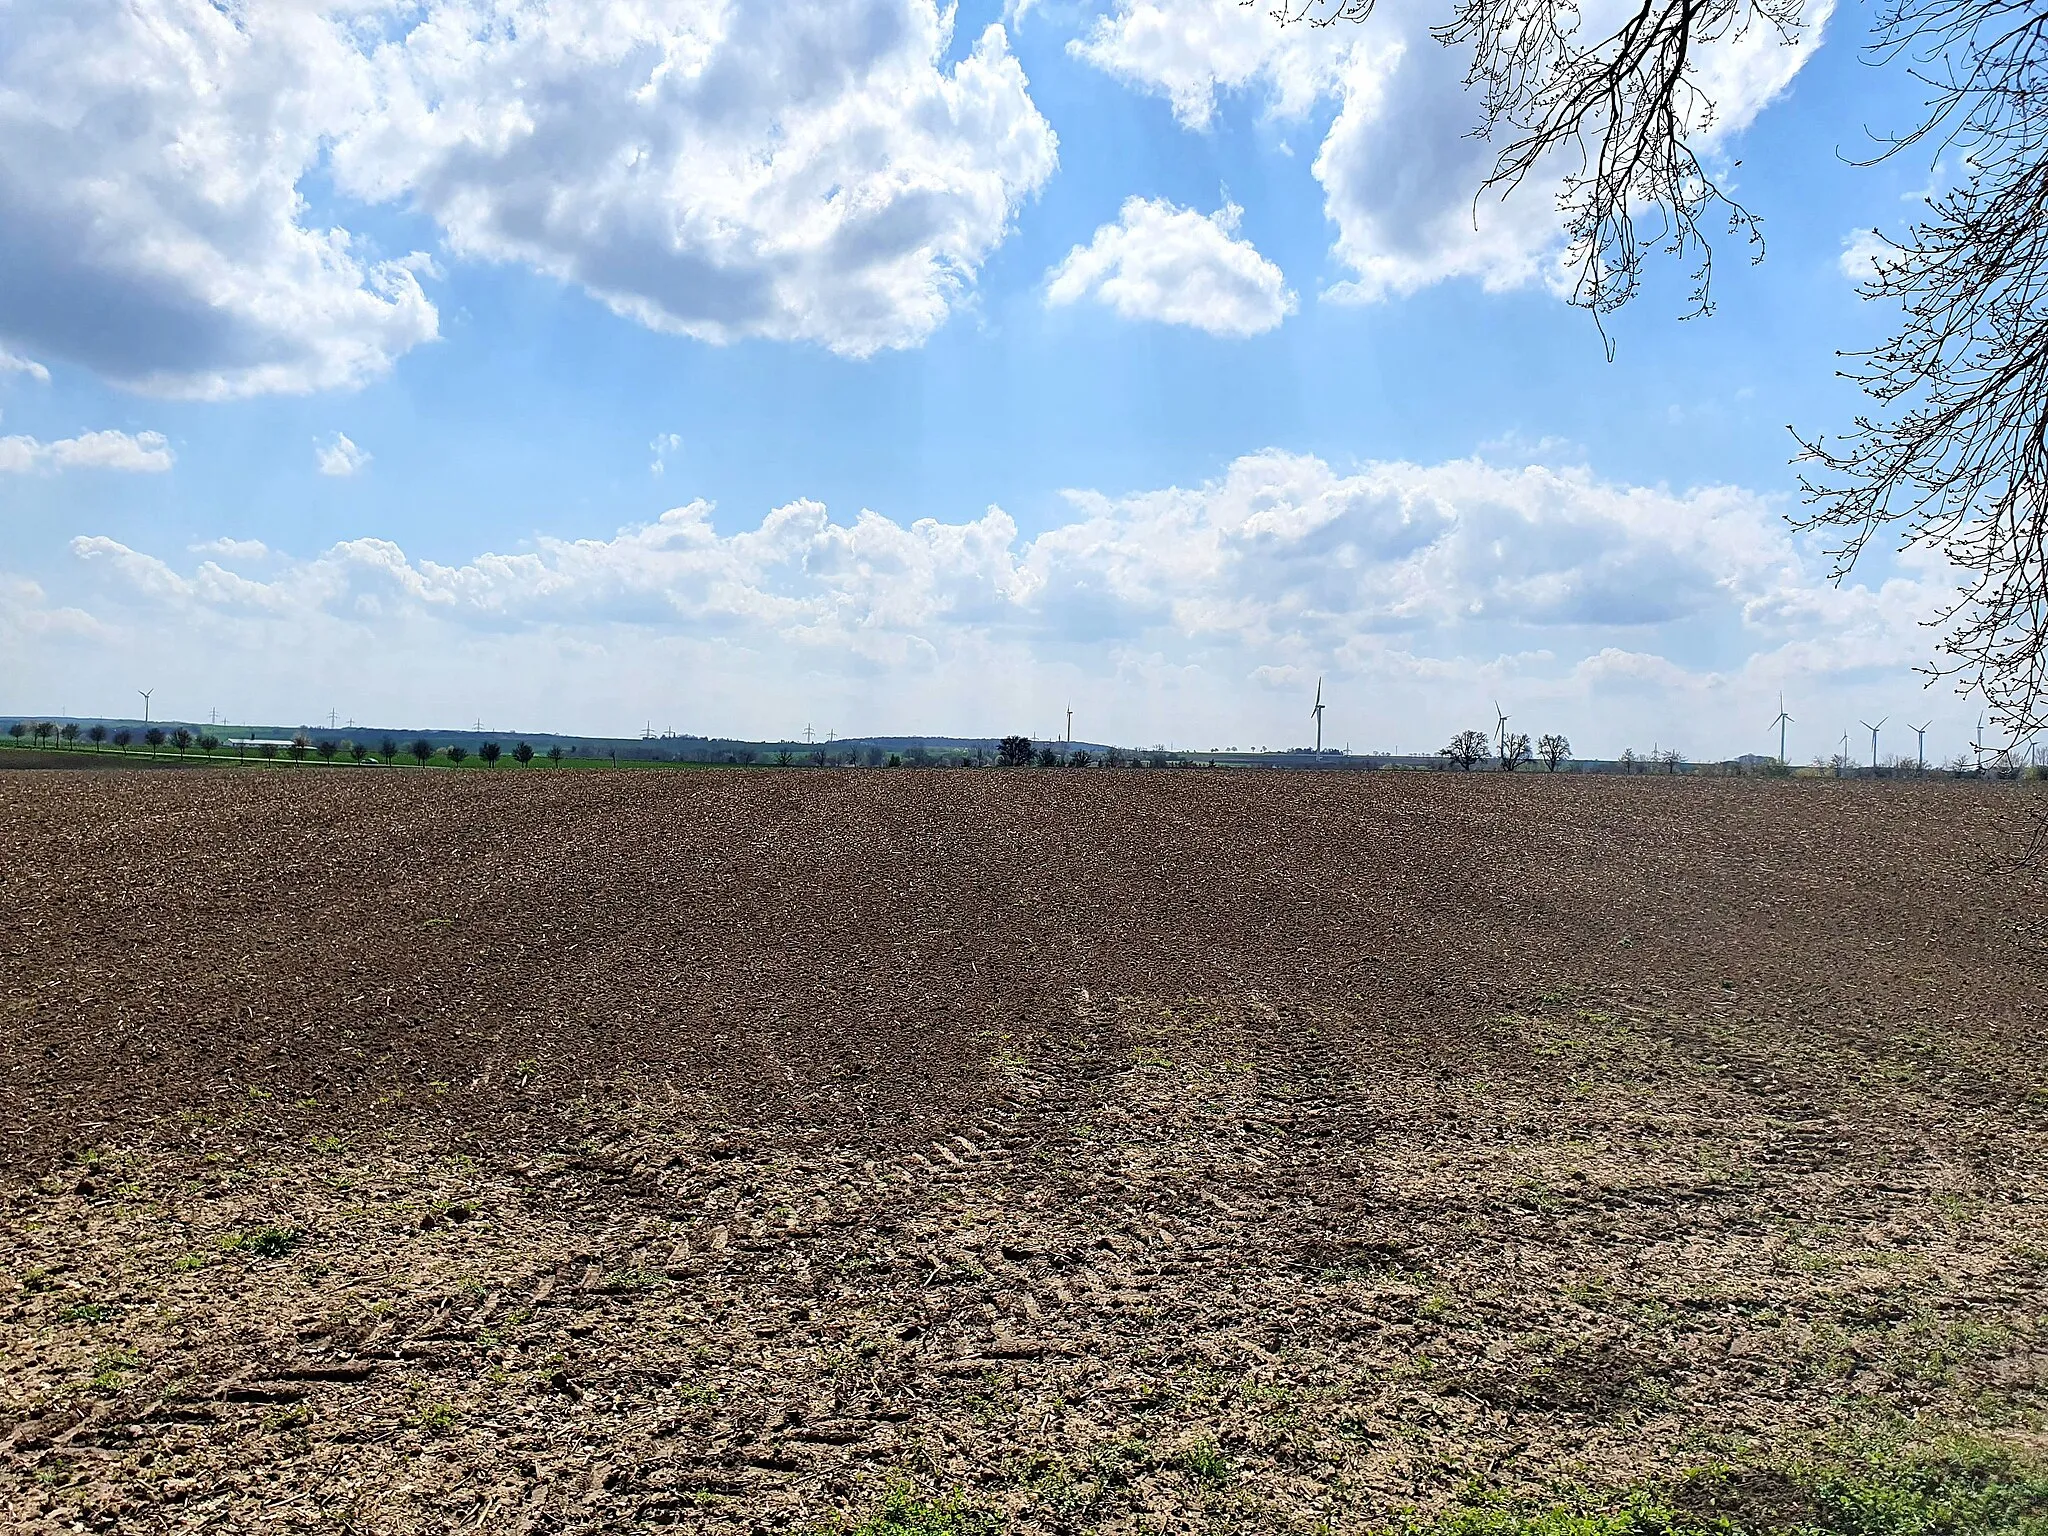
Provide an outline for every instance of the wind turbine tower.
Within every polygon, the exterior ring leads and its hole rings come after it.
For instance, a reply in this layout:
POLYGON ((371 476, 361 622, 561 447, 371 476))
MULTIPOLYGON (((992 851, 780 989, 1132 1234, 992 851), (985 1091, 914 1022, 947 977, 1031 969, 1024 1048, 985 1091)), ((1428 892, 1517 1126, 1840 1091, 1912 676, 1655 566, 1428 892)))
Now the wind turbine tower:
POLYGON ((138 690, 137 691, 141 696, 145 704, 144 723, 148 725, 150 718, 150 706, 153 690, 138 690))
POLYGON ((1510 718, 1500 711, 1497 700, 1495 704, 1497 719, 1496 742, 1498 755, 1505 759, 1505 726, 1510 718))
POLYGON ((1871 764, 1874 776, 1878 766, 1878 732, 1889 717, 1883 717, 1874 726, 1868 722, 1858 722, 1871 732, 1871 764))
POLYGON ((1779 761, 1789 766, 1786 742, 1786 726, 1794 721, 1784 709, 1781 690, 1779 701, 1780 709, 1772 724, 1780 730, 1780 746, 1779 761))
POLYGON ((1311 713, 1315 723, 1315 750, 1319 756, 1322 749, 1322 731, 1325 706, 1322 696, 1322 679, 1318 678, 1315 700, 1311 713))
POLYGON ((1925 765, 1924 734, 1931 725, 1931 721, 1920 726, 1912 727, 1918 740, 1918 772, 1924 775, 1925 765))

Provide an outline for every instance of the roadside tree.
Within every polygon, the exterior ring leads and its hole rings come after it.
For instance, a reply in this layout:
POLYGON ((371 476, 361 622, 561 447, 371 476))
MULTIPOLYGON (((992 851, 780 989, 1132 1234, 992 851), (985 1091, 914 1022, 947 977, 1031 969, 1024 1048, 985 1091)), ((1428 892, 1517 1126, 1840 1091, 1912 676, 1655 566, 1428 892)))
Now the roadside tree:
POLYGON ((563 748, 558 744, 553 744, 547 751, 546 756, 551 765, 559 766, 564 757, 563 748))
POLYGON ((418 762, 419 766, 424 767, 434 754, 436 749, 432 743, 425 738, 419 738, 412 743, 409 750, 418 762))
POLYGON ((1026 736, 1012 735, 1001 739, 998 749, 997 764, 1001 767, 1018 767, 1030 765, 1034 755, 1031 741, 1026 736))
POLYGON ((171 740, 181 758, 187 753, 194 741, 193 735, 187 728, 180 727, 172 732, 171 740))
POLYGON ((202 751, 210 757, 221 745, 221 739, 210 733, 203 733, 198 737, 197 744, 202 751))
POLYGON ((453 744, 445 749, 445 754, 451 764, 460 765, 469 755, 468 749, 458 744, 453 744))
POLYGON ((368 748, 360 742, 351 742, 348 749, 352 761, 359 765, 363 763, 369 755, 368 748))
POLYGON ((1569 740, 1560 734, 1550 733, 1541 737, 1537 744, 1537 752, 1551 772, 1556 772, 1563 762, 1571 759, 1572 751, 1569 740))
POLYGON ((112 742, 119 749, 125 751, 133 739, 131 734, 126 728, 115 730, 112 736, 112 742))
POLYGON ((1499 766, 1504 771, 1512 772, 1523 763, 1532 760, 1530 739, 1526 733, 1503 733, 1499 747, 1499 766))
POLYGON ((152 749, 161 748, 165 743, 167 734, 160 728, 152 727, 144 732, 144 743, 152 749))
POLYGON ((67 722, 61 728, 59 732, 59 739, 68 748, 74 746, 79 735, 79 728, 75 723, 67 722))
POLYGON ((340 749, 341 743, 333 738, 323 738, 316 745, 315 749, 324 761, 331 763, 340 749))
POLYGON ((1440 750, 1438 755, 1445 758, 1460 771, 1470 771, 1479 763, 1486 760, 1491 754, 1490 743, 1485 733, 1477 730, 1466 730, 1457 733, 1446 747, 1440 750))
POLYGON ((524 767, 530 764, 535 755, 534 750, 529 743, 522 741, 516 744, 512 754, 515 761, 524 767))
POLYGON ((94 744, 96 750, 103 750, 103 745, 107 738, 108 734, 106 727, 102 724, 95 724, 89 730, 87 734, 89 738, 94 744))
POLYGON ((478 749, 478 756, 487 766, 495 768, 501 756, 501 747, 494 741, 488 741, 481 744, 478 749))

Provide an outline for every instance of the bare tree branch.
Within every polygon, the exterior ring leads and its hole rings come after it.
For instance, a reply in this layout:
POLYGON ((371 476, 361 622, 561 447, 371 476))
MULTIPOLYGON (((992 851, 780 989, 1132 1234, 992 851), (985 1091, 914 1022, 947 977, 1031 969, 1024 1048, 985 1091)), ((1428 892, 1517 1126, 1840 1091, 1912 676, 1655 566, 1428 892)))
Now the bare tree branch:
POLYGON ((1870 53, 1881 62, 1905 55, 1932 94, 1922 123, 1885 145, 1886 155, 1926 141, 1962 157, 1961 184, 1932 197, 1902 242, 1887 242, 1862 290, 1868 299, 1898 302, 1904 315, 1898 334, 1877 347, 1849 355, 1845 371, 1877 405, 1836 442, 1800 438, 1808 512, 1798 526, 1838 530, 1834 573, 1844 576, 1882 529, 1895 529, 1901 546, 1939 550, 1965 577, 1942 616, 1944 659, 1926 669, 1931 676, 1959 676, 1961 691, 1979 691, 2013 740, 2042 730, 2048 673, 2048 6, 1997 0, 1887 0, 1870 53))

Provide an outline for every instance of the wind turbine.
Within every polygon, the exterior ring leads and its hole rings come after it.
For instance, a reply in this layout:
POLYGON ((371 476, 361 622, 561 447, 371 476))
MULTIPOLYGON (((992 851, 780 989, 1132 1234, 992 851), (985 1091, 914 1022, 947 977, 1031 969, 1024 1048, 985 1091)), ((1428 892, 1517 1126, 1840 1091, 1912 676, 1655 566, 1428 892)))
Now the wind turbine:
POLYGON ((1918 772, 1924 775, 1925 767, 1924 738, 1925 730, 1931 726, 1931 720, 1920 726, 1912 727, 1918 739, 1918 772))
POLYGON ((1319 755, 1322 749, 1322 737, 1323 715, 1325 708, 1322 698, 1322 680, 1319 676, 1316 690, 1315 701, 1311 713, 1315 722, 1316 738, 1315 751, 1319 755))
POLYGON ((1868 722, 1858 722, 1871 732, 1872 754, 1871 758, 1873 774, 1877 772, 1878 732, 1889 717, 1883 717, 1874 726, 1868 722))
POLYGON ((143 699, 145 706, 144 723, 148 725, 150 718, 150 706, 153 690, 144 690, 138 689, 137 691, 143 699))
POLYGON ((1790 723, 1796 723, 1783 708, 1782 690, 1779 697, 1780 709, 1772 723, 1780 730, 1780 750, 1779 759, 1781 763, 1789 763, 1786 753, 1786 734, 1785 727, 1790 723))
POLYGON ((1497 720, 1497 728, 1496 737, 1498 754, 1505 760, 1505 726, 1510 717, 1501 712, 1497 701, 1495 701, 1497 720))

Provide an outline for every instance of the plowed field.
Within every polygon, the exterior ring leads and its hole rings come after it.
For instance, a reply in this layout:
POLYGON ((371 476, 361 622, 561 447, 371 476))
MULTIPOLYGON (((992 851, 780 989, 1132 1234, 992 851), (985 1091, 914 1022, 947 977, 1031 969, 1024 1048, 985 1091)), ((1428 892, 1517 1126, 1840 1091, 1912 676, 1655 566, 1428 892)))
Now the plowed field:
POLYGON ((32 1531, 804 1531, 867 1518, 890 1485, 960 1499, 930 1530, 1356 1531, 1444 1507, 1469 1487, 1626 1486, 1749 1448, 1886 1425, 1958 1426, 2038 1446, 2048 1382, 2048 1083, 2031 887, 1985 871, 2022 814, 2012 788, 1469 775, 992 773, 467 774, 319 771, 5 775, 0 809, 0 1529, 32 1531))

